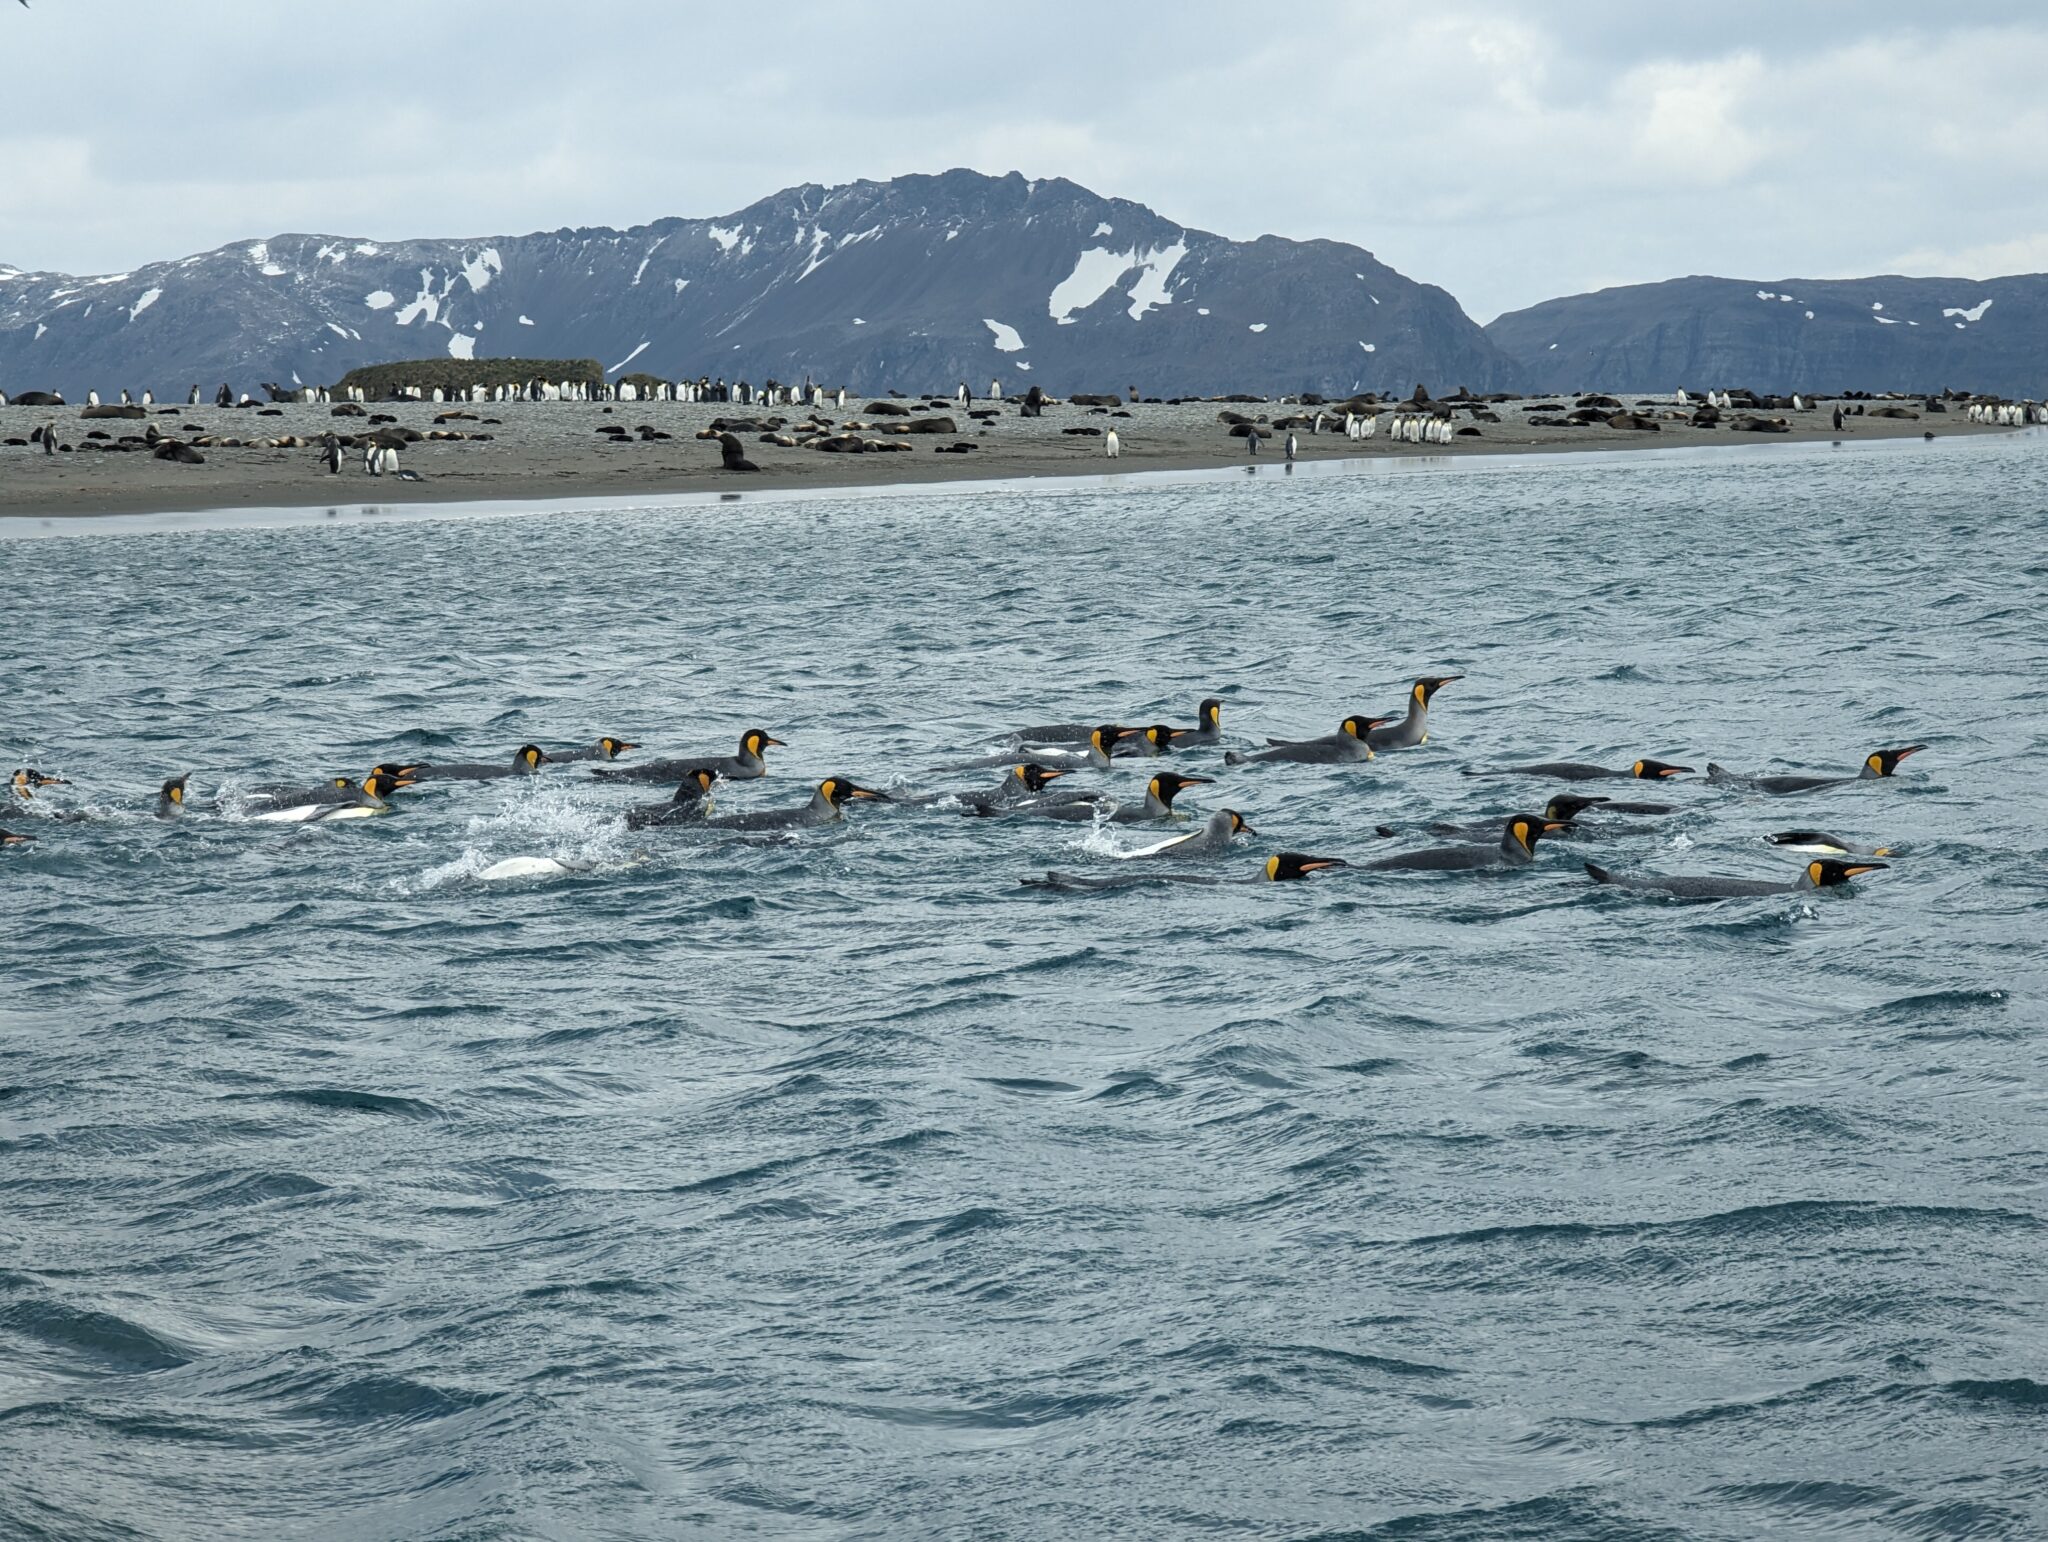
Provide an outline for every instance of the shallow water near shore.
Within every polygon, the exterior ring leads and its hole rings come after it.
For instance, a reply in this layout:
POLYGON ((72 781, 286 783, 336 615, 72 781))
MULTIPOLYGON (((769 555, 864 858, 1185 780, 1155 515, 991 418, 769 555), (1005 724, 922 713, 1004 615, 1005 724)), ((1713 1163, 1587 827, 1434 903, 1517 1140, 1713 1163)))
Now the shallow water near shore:
POLYGON ((1132 491, 1101 487, 25 540, 0 542, 7 758, 73 779, 0 820, 40 839, 0 853, 0 1531, 28 1537, 1261 1536, 1504 1538, 2025 1537, 2048 1527, 2048 1252, 2042 755, 2048 751, 2048 434, 1874 451, 1536 463, 1466 475, 1241 477, 1132 491), (619 811, 659 790, 606 788, 572 765, 527 781, 416 788, 389 818, 291 830, 248 820, 244 789, 402 758, 487 759, 619 733, 655 753, 722 752, 756 723, 790 743, 720 809, 794 805, 835 772, 881 788, 993 786, 997 772, 923 774, 1006 726, 1068 718, 1182 722, 1212 693, 1233 736, 1318 735, 1350 712, 1392 712, 1419 672, 1464 673, 1437 698, 1429 746, 1360 767, 1223 766, 1213 749, 1176 756, 1192 812, 1237 807, 1262 834, 1204 871, 1236 876, 1282 848, 1369 860, 1433 819, 1537 808, 1555 785, 1463 777, 1459 768, 1555 758, 1852 771, 1871 748, 1925 741, 1898 778, 1776 800, 1692 781, 1664 788, 1679 811, 1500 874, 1336 874, 1307 883, 1056 895, 1018 886, 1044 868, 1097 872, 1157 834, 858 806, 843 826, 769 844, 622 827, 619 811), (1594 889, 1580 867, 1792 877, 1764 834, 1802 826, 1902 851, 1849 892, 1688 905, 1594 889), (491 863, 539 854, 576 864, 569 876, 489 883, 491 863), (196 807, 174 824, 149 815, 158 781, 191 770, 196 807))

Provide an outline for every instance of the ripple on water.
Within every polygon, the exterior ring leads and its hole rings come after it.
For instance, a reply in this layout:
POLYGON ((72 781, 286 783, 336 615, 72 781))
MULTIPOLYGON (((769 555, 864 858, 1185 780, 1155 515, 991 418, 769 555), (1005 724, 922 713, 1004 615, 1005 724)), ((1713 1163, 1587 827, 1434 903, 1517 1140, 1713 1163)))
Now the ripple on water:
MULTIPOLYGON (((2044 435, 1884 448, 1516 461, 1197 485, 411 520, 7 543, 0 681, 16 763, 61 770, 75 785, 14 813, 41 839, 0 856, 0 1465, 14 1528, 54 1536, 1185 1536, 1645 1539, 1828 1534, 2019 1537, 2042 1531, 2041 1205, 2042 840, 2044 435), (625 735, 661 756, 725 752, 756 724, 783 740, 764 779, 717 789, 720 811, 797 806, 827 774, 912 793, 996 783, 1002 771, 925 775, 1032 721, 1186 721, 1210 694, 1245 746, 1393 707, 1422 672, 1463 674, 1434 704, 1429 744, 1354 767, 1224 766, 1213 747, 1176 750, 1191 815, 1237 807, 1261 833, 1229 857, 1160 865, 1238 879, 1277 849, 1364 858, 1425 843, 1430 822, 1495 820, 1558 789, 1457 771, 1554 758, 1830 769, 1884 742, 1931 742, 1898 779, 1773 800, 1687 777, 1658 789, 1677 811, 1543 849, 1527 871, 1035 894, 1018 877, 1103 868, 1164 832, 877 805, 789 841, 625 829, 623 810, 657 796, 558 765, 529 780, 412 789, 392 817, 286 831, 238 817, 254 784, 625 735), (1798 823, 1899 850, 1854 892, 1691 904, 1596 889, 1578 867, 1790 877, 1765 835, 1798 823), (179 822, 152 817, 158 782, 186 769, 196 796, 179 822)), ((1074 777, 1128 796, 1156 761, 1074 777)))

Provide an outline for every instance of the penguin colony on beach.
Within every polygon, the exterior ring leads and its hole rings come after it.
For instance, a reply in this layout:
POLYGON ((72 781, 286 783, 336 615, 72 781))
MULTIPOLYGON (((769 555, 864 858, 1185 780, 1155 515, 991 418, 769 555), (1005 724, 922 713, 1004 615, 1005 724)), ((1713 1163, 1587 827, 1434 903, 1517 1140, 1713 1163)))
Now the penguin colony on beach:
MULTIPOLYGON (((1400 716, 1349 714, 1330 735, 1225 748, 1219 697, 1202 700, 1193 727, 1073 722, 1037 725, 990 737, 987 751, 931 768, 929 775, 1003 767, 998 784, 947 791, 879 790, 839 773, 822 778, 801 804, 730 814, 713 812, 719 785, 766 778, 769 750, 787 746, 763 728, 747 729, 732 755, 686 755, 625 764, 638 743, 613 736, 552 752, 530 743, 497 762, 382 762, 362 777, 255 785, 211 804, 209 811, 263 823, 322 823, 386 815, 404 801, 395 795, 434 784, 533 779, 552 766, 587 761, 597 781, 673 788, 663 800, 629 807, 622 816, 629 830, 772 836, 839 824, 851 805, 868 802, 947 810, 973 818, 1166 827, 1165 839, 1117 854, 1116 869, 1086 874, 1051 872, 1022 880, 1030 888, 1091 892, 1158 882, 1203 884, 1292 882, 1346 868, 1355 873, 1462 873, 1530 868, 1547 838, 1594 841, 1643 830, 1679 808, 1666 790, 1695 772, 1691 766, 1644 755, 1614 766, 1579 761, 1540 761, 1462 770, 1469 777, 1655 788, 1655 798, 1558 792, 1536 809, 1517 797, 1495 822, 1427 824, 1419 833, 1438 840, 1368 860, 1283 851, 1225 876, 1170 870, 1185 862, 1226 857, 1257 832, 1240 809, 1221 807, 1194 824, 1176 800, 1191 788, 1217 785, 1217 775, 1194 774, 1198 752, 1222 750, 1212 770, 1298 765, 1357 766, 1429 744, 1429 716, 1437 693, 1465 676, 1447 673, 1414 680, 1400 716), (1065 780, 1078 773, 1112 774, 1138 770, 1143 784, 1076 785, 1065 780), (1157 765, 1170 756, 1183 770, 1157 765)), ((1619 873, 1589 861, 1582 865, 1593 884, 1688 899, 1740 898, 1839 887, 1860 875, 1885 868, 1895 851, 1804 827, 1763 835, 1768 846, 1808 858, 1774 878, 1619 873)), ((1923 744, 1871 750, 1853 770, 1816 774, 1740 773, 1709 762, 1703 783, 1749 796, 1787 797, 1891 780, 1923 744)), ((73 825, 93 816, 59 808, 47 789, 70 785, 62 775, 21 767, 8 780, 4 798, 21 818, 73 825)), ((487 879, 549 876, 589 870, 555 858, 522 856, 481 873, 487 879)), ((161 820, 190 818, 194 811, 187 772, 164 780, 153 807, 161 820)), ((34 835, 0 830, 0 848, 29 847, 34 835)), ((1398 840, 1402 833, 1381 826, 1373 837, 1398 840)))
MULTIPOLYGON (((1005 412, 1000 380, 993 380, 983 409, 966 383, 919 403, 892 390, 846 420, 847 389, 703 377, 693 381, 640 377, 624 380, 540 380, 447 387, 392 385, 376 399, 384 403, 445 405, 428 430, 404 426, 392 413, 371 413, 365 388, 261 384, 272 404, 331 404, 332 417, 368 418, 367 431, 241 437, 187 421, 168 434, 156 418, 180 418, 183 408, 156 408, 153 392, 121 390, 119 406, 90 389, 81 416, 90 419, 152 419, 137 433, 89 429, 71 443, 49 422, 0 444, 54 454, 147 452, 160 461, 202 466, 213 449, 313 449, 327 476, 343 473, 343 452, 360 453, 364 476, 418 484, 428 478, 398 464, 399 453, 422 441, 491 441, 498 417, 483 417, 456 404, 661 402, 737 404, 749 411, 715 418, 693 437, 718 442, 722 473, 761 473, 745 451, 750 443, 837 454, 913 452, 918 435, 936 436, 932 451, 960 455, 974 451, 1005 412), (963 428, 947 409, 965 406, 974 425, 963 428)), ((1951 391, 1924 397, 1766 395, 1724 389, 1633 403, 1593 394, 1570 403, 1529 401, 1504 393, 1473 397, 1465 388, 1439 401, 1419 382, 1405 402, 1366 393, 1334 403, 1312 393, 1278 399, 1293 410, 1270 419, 1225 408, 1215 416, 1255 459, 1267 439, 1279 439, 1287 470, 1307 451, 1301 432, 1420 446, 1457 446, 1507 420, 1513 429, 1606 428, 1659 433, 1664 427, 1726 429, 1732 433, 1785 434, 1823 424, 1765 413, 1820 411, 1831 400, 1833 430, 1843 434, 1851 418, 1913 419, 1952 411, 1973 425, 2006 430, 2048 424, 2048 405, 1951 391), (1502 418, 1508 401, 1524 404, 1520 420, 1502 418)), ((1018 416, 1038 418, 1047 406, 1066 405, 1132 419, 1122 396, 1078 394, 1062 401, 1034 385, 1015 403, 1018 416)), ((1064 426, 1061 434, 1100 441, 1105 459, 1119 460, 1145 449, 1127 438, 1128 426, 1064 426)), ((605 421, 595 431, 617 445, 673 439, 654 424, 605 421)), ((285 410, 222 383, 212 397, 216 407, 278 418, 285 410)), ((33 390, 16 396, 16 406, 64 407, 60 394, 33 390)), ((1200 402, 1261 403, 1265 397, 1173 398, 1166 406, 1200 402)), ((1128 404, 1158 403, 1130 387, 1128 404)), ((203 391, 194 383, 186 407, 198 407, 203 391)))

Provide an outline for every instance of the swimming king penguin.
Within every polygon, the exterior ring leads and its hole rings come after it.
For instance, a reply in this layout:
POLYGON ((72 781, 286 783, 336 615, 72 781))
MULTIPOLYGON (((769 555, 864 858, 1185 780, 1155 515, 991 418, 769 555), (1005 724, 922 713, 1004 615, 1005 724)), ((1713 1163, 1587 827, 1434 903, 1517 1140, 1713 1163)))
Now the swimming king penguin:
POLYGON ((1393 856, 1365 864, 1366 870, 1469 870, 1502 866, 1523 867, 1534 861, 1535 847, 1543 835, 1567 828, 1565 822, 1546 819, 1539 815, 1521 814, 1507 820, 1498 844, 1479 844, 1432 848, 1393 856))
POLYGON ((1341 764, 1368 761, 1375 757, 1368 738, 1374 729, 1393 721, 1389 718, 1353 716, 1344 720, 1336 733, 1305 741, 1268 740, 1269 749, 1253 752, 1226 751, 1225 764, 1230 766, 1269 761, 1320 764, 1341 764))
POLYGON ((1718 785, 1727 785, 1779 795, 1848 784, 1855 781, 1888 778, 1894 774, 1900 761, 1927 748, 1922 743, 1879 750, 1867 754, 1856 776, 1790 775, 1749 775, 1731 772, 1711 761, 1707 769, 1707 780, 1718 785))
POLYGON ((1807 862, 1798 879, 1791 882, 1756 881, 1708 876, 1654 876, 1634 877, 1618 875, 1589 862, 1584 866, 1593 883, 1644 892, 1660 892, 1683 898, 1751 897, 1842 886, 1861 873, 1887 868, 1886 862, 1817 859, 1807 862))
POLYGON ((1375 728, 1368 735, 1368 742, 1375 751, 1413 747, 1427 743, 1427 715, 1431 700, 1436 692, 1451 682, 1464 678, 1461 674, 1441 677, 1424 677, 1417 679, 1411 687, 1406 715, 1398 722, 1375 728))

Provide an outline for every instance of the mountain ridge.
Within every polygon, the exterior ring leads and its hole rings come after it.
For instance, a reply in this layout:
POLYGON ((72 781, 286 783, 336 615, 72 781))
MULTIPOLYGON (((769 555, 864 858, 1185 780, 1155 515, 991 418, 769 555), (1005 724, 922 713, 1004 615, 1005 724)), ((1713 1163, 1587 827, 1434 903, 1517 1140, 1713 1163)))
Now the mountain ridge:
POLYGON ((1936 392, 1949 387, 2015 396, 2048 396, 2048 274, 2019 274, 1984 280, 1896 275, 1826 280, 1745 280, 1702 274, 1557 298, 1494 318, 1485 332, 1522 365, 1531 389, 1555 393, 1592 385, 1616 392, 1740 386, 1777 394, 1861 389, 1936 392))
POLYGON ((352 368, 403 356, 599 355, 612 373, 641 370, 673 378, 819 379, 866 391, 988 386, 1146 392, 1403 390, 1429 372, 1483 389, 1510 389, 1521 372, 1441 288, 1411 280, 1349 243, 1264 236, 1239 243, 1068 181, 953 172, 782 189, 732 214, 482 237, 385 241, 307 232, 260 237, 119 274, 88 277, 0 269, 0 386, 9 389, 155 388, 159 395, 217 381, 330 383, 352 368))
POLYGON ((1231 240, 1071 182, 955 170, 781 189, 729 214, 456 238, 375 239, 304 232, 256 237, 118 274, 81 276, 0 266, 0 389, 183 394, 190 385, 331 384, 350 369, 409 357, 599 357, 611 375, 641 371, 670 378, 815 380, 867 393, 989 387, 1168 395, 1408 392, 1416 381, 1488 391, 1666 391, 1681 385, 1783 393, 1960 388, 2018 396, 2048 396, 2048 275, 1759 281, 1695 275, 1556 298, 1475 325, 1445 288, 1398 273, 1362 247, 1326 238, 1231 240))

